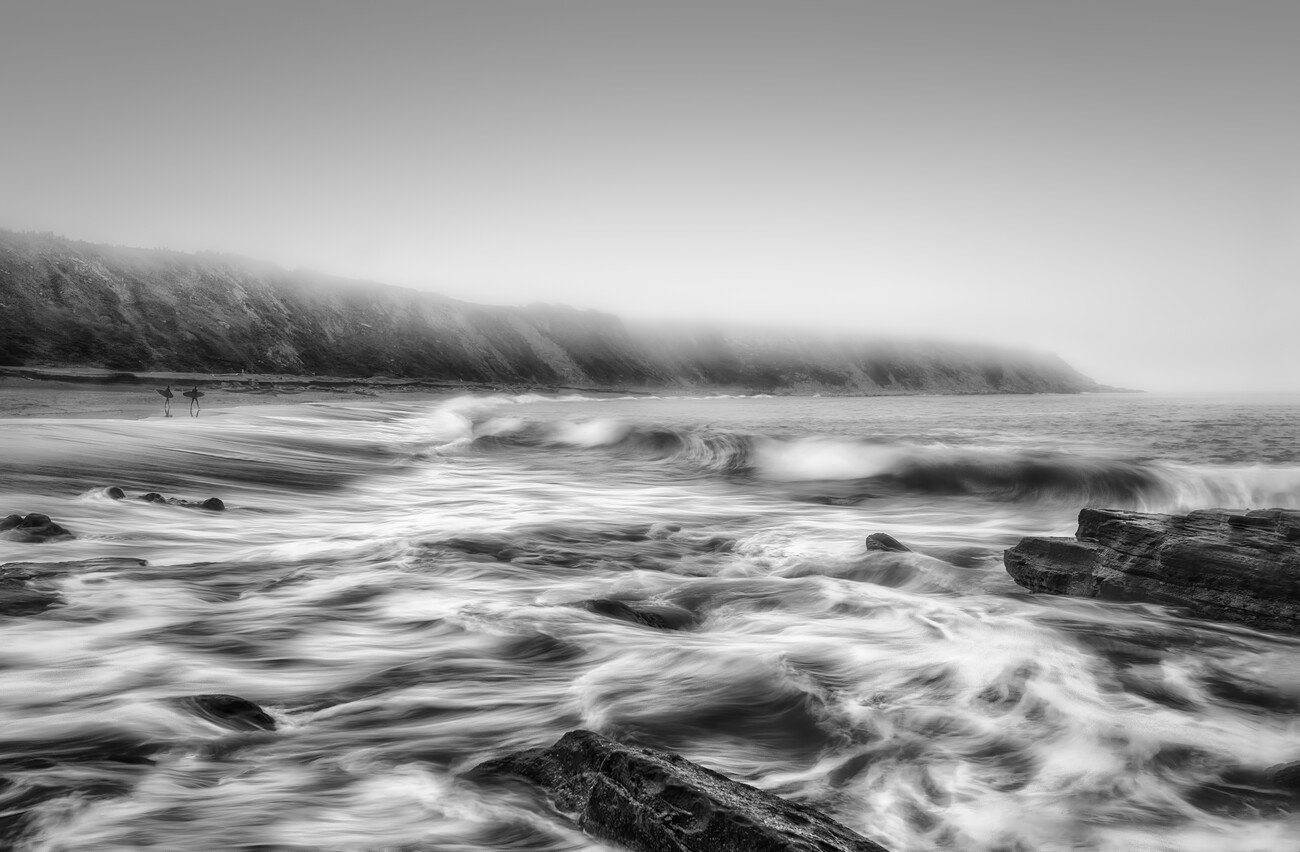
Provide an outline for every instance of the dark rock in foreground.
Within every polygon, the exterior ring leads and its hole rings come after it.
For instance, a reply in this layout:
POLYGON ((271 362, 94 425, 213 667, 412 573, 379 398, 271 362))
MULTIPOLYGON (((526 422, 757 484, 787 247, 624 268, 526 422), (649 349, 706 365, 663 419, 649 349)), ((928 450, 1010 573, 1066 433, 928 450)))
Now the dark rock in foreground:
POLYGON ((591 835, 642 852, 885 852, 883 847, 856 834, 813 808, 792 802, 732 780, 674 754, 617 743, 590 731, 569 731, 550 748, 523 751, 481 764, 473 772, 479 778, 512 777, 524 779, 544 789, 559 809, 576 815, 579 825, 591 835))
POLYGON ((0 520, 0 538, 21 543, 38 543, 60 538, 76 538, 71 532, 51 520, 49 516, 37 513, 31 513, 24 516, 14 513, 0 520))
POLYGON ((895 538, 888 534, 884 533, 874 533, 866 537, 865 541, 866 549, 870 551, 899 552, 911 552, 911 549, 904 545, 895 538))
POLYGON ((274 719, 255 703, 241 697, 225 694, 200 694, 179 699, 178 703, 201 717, 227 728, 240 731, 250 731, 254 730, 275 731, 277 726, 274 719))
POLYGON ((1300 511, 1273 509, 1236 513, 1217 509, 1199 510, 1180 516, 1085 508, 1080 514, 1076 538, 1026 538, 1003 555, 1007 571, 1017 583, 1035 591, 1181 606, 1200 617, 1238 622, 1263 629, 1300 633, 1300 511))

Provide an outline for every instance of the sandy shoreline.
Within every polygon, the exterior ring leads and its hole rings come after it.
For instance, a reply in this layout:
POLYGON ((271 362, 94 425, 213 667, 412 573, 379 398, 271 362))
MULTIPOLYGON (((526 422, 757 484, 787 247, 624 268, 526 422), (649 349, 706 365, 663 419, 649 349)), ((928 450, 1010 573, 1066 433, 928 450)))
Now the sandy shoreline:
POLYGON ((204 395, 201 400, 202 414, 213 414, 236 406, 325 402, 392 397, 408 400, 431 399, 470 393, 515 393, 607 395, 651 395, 650 391, 639 389, 524 386, 378 377, 366 378, 277 374, 216 374, 169 372, 129 373, 97 368, 0 366, 0 417, 140 419, 163 416, 163 399, 157 391, 170 385, 174 396, 171 403, 172 416, 188 416, 190 403, 181 393, 196 386, 204 395))
POLYGON ((62 367, 0 367, 0 418, 71 418, 142 419, 164 416, 163 399, 157 391, 169 385, 174 395, 171 404, 172 416, 189 416, 190 401, 181 393, 196 386, 202 393, 200 417, 232 408, 253 405, 335 402, 372 398, 431 399, 470 393, 525 393, 562 394, 578 392, 595 396, 641 394, 647 391, 601 388, 500 386, 416 379, 335 377, 280 374, 128 373, 96 368, 62 367))
MULTIPOLYGON (((153 386, 129 385, 113 385, 0 378, 0 418, 48 418, 143 419, 163 416, 163 400, 153 386)), ((444 390, 376 389, 362 388, 333 390, 279 389, 237 390, 209 387, 203 389, 201 416, 214 416, 232 408, 253 405, 283 405, 310 402, 338 402, 374 398, 431 399, 446 396, 453 391, 444 390)), ((189 400, 179 394, 183 387, 173 385, 172 415, 183 418, 189 415, 189 400)))

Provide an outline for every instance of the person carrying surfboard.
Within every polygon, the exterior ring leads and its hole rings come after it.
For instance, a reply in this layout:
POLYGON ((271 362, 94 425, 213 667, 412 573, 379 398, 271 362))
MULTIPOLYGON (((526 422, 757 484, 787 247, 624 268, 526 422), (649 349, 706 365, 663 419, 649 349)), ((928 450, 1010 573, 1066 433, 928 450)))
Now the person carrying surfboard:
POLYGON ((164 411, 165 417, 171 417, 170 410, 170 402, 174 395, 169 385, 164 389, 160 389, 156 391, 164 398, 164 411))
POLYGON ((197 417, 201 407, 198 401, 204 394, 195 386, 192 390, 183 392, 183 395, 191 399, 190 408, 190 413, 192 417, 197 417))

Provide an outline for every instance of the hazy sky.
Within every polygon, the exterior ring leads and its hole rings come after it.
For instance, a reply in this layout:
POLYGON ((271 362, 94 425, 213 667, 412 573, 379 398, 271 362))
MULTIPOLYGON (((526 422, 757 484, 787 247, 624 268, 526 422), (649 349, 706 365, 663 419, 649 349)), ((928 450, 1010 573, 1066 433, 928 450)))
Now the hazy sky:
POLYGON ((1300 389, 1300 0, 952 2, 640 2, 547 0, 436 2, 4 2, 0 19, 0 226, 131 245, 220 250, 494 303, 561 302, 637 316, 787 323, 960 338, 1051 349, 1099 381, 1151 389, 1300 389))

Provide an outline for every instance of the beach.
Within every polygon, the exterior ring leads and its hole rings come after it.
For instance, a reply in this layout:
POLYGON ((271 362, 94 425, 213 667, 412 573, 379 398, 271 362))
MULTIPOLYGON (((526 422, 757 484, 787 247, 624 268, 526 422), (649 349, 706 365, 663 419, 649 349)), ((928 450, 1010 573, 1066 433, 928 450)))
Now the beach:
POLYGON ((479 386, 471 384, 435 383, 395 379, 370 379, 272 374, 211 374, 168 372, 126 374, 91 368, 0 368, 0 417, 143 419, 164 416, 163 398, 158 391, 170 386, 172 391, 171 416, 190 416, 190 400, 182 392, 196 387, 204 394, 199 401, 200 416, 215 416, 238 406, 336 401, 394 396, 410 400, 428 399, 479 386))

